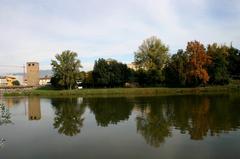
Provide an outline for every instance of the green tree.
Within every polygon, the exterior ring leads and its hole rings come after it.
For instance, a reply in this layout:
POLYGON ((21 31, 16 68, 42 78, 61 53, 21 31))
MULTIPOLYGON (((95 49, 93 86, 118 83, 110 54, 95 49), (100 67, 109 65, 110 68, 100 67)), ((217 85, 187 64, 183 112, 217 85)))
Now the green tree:
POLYGON ((98 59, 95 63, 93 71, 93 76, 94 86, 101 87, 119 87, 124 86, 124 85, 129 79, 131 75, 131 70, 126 66, 128 65, 115 61, 117 60, 112 60, 98 59))
POLYGON ((164 66, 167 62, 169 58, 168 52, 169 50, 168 46, 165 45, 161 40, 154 36, 144 40, 144 41, 139 48, 137 52, 135 52, 135 63, 138 68, 141 68, 147 70, 151 69, 162 70, 164 66))
POLYGON ((107 87, 109 85, 110 81, 109 68, 106 60, 101 58, 96 61, 95 62, 93 70, 93 78, 95 86, 102 87, 107 87))
POLYGON ((75 87, 76 85, 76 81, 79 80, 80 70, 81 66, 82 67, 79 59, 77 59, 77 53, 69 50, 65 50, 67 51, 64 51, 60 54, 58 54, 55 56, 56 60, 52 60, 51 62, 53 73, 54 74, 53 77, 54 78, 56 83, 55 84, 60 86, 66 89, 71 89, 75 87))
POLYGON ((172 86, 185 86, 186 82, 186 72, 187 54, 182 50, 178 50, 177 54, 175 54, 171 57, 170 61, 166 67, 165 68, 165 81, 167 85, 172 86))
POLYGON ((228 52, 229 48, 226 46, 225 45, 219 46, 215 43, 211 45, 208 45, 207 49, 207 53, 210 58, 211 58, 212 62, 209 66, 208 64, 208 73, 210 77, 209 83, 214 84, 227 84, 229 83, 229 79, 228 66, 228 60, 227 62, 228 52))
POLYGON ((11 83, 15 86, 19 86, 20 84, 21 83, 17 80, 16 80, 11 83))
POLYGON ((228 51, 229 54, 228 59, 228 70, 230 74, 231 77, 233 78, 240 79, 240 68, 239 70, 240 66, 240 50, 237 50, 239 49, 232 47, 234 46, 231 46, 228 51))
POLYGON ((86 88, 90 88, 94 87, 93 72, 94 71, 88 71, 90 72, 85 72, 83 75, 83 87, 86 88))

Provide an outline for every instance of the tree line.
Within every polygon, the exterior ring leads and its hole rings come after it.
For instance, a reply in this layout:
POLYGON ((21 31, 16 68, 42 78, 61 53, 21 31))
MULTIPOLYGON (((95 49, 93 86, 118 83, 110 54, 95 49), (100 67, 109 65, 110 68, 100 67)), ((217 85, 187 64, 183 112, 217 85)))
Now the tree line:
POLYGON ((106 59, 100 58, 96 60, 92 71, 85 72, 80 70, 81 66, 80 60, 77 57, 77 53, 68 50, 56 55, 56 60, 52 60, 51 64, 54 75, 52 81, 53 86, 61 88, 70 89, 77 87, 77 81, 81 81, 81 86, 88 88, 92 88, 133 87, 165 86, 170 87, 191 87, 211 85, 224 85, 229 83, 231 79, 240 79, 240 50, 232 46, 222 45, 215 43, 204 46, 200 41, 191 41, 187 43, 186 49, 180 49, 174 54, 170 55, 169 51, 169 47, 158 38, 154 36, 143 41, 136 52, 134 54, 134 61, 131 68, 128 65, 113 59, 106 59))

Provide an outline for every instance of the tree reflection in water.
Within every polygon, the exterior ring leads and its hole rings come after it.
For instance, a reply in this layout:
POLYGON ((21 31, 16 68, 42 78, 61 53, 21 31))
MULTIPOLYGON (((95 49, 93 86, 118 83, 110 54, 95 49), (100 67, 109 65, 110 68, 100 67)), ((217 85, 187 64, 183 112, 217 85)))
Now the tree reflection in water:
POLYGON ((76 98, 61 99, 52 99, 52 104, 55 109, 54 127, 57 128, 59 133, 69 136, 79 134, 84 120, 83 116, 86 105, 95 116, 97 125, 104 127, 107 127, 111 124, 117 124, 122 121, 128 120, 133 110, 137 112, 136 122, 137 132, 145 139, 147 143, 155 147, 159 147, 169 137, 174 133, 172 131, 178 130, 183 134, 188 134, 192 140, 202 140, 207 136, 214 136, 218 135, 239 129, 240 123, 240 115, 239 95, 234 96, 230 95, 195 95, 197 96, 192 95, 188 96, 173 96, 126 98, 84 98, 82 104, 79 104, 76 98))
POLYGON ((85 107, 81 104, 77 98, 55 98, 57 99, 52 99, 52 104, 55 110, 55 115, 56 115, 54 119, 54 128, 58 129, 58 132, 67 136, 74 136, 81 132, 80 131, 83 125, 84 118, 82 117, 85 111, 85 107))
POLYGON ((239 129, 240 121, 240 105, 235 101, 239 101, 238 96, 223 95, 215 96, 217 95, 212 96, 208 95, 209 96, 177 96, 142 98, 136 98, 136 102, 139 103, 135 108, 139 113, 136 118, 137 132, 143 136, 147 143, 155 147, 159 147, 161 143, 163 143, 167 137, 171 136, 172 130, 177 128, 182 134, 189 133, 191 140, 203 140, 207 136, 217 136, 223 133, 228 133, 229 131, 233 131, 239 129))
POLYGON ((11 118, 11 114, 8 107, 7 108, 4 104, 0 104, 0 127, 1 125, 5 125, 11 123, 12 123, 11 118))
POLYGON ((131 113, 133 106, 129 99, 125 98, 88 98, 90 99, 86 99, 86 101, 91 111, 94 113, 96 121, 99 126, 107 127, 110 124, 116 124, 121 121, 126 120, 128 119, 131 114, 131 113))
MULTIPOLYGON (((150 100, 146 102, 148 103, 144 106, 145 105, 139 105, 135 108, 139 110, 140 110, 140 114, 136 117, 137 131, 139 133, 143 136, 147 143, 155 147, 159 147, 161 143, 165 142, 165 138, 171 136, 171 115, 169 107, 163 103, 159 100, 155 100, 155 102, 150 100)), ((141 103, 144 101, 140 102, 141 103)))
MULTIPOLYGON (((8 107, 7 107, 3 104, 0 103, 0 126, 2 125, 6 125, 12 123, 11 118, 11 114, 8 107)), ((0 138, 0 149, 4 147, 4 144, 6 140, 4 138, 0 138)))
POLYGON ((238 97, 223 95, 218 96, 191 96, 188 100, 184 99, 180 99, 180 97, 175 98, 173 101, 174 109, 174 113, 173 124, 176 128, 181 130, 182 134, 188 132, 193 140, 203 140, 207 135, 216 136, 222 133, 227 133, 230 131, 236 130, 238 126, 240 119, 240 109, 239 105, 233 104, 238 97))

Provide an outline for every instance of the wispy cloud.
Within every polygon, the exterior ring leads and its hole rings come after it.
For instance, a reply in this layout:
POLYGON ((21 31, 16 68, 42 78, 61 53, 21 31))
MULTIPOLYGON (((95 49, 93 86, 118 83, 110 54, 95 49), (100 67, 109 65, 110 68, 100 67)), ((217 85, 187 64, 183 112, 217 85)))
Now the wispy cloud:
POLYGON ((237 47, 240 42, 240 6, 240 2, 236 0, 225 0, 221 1, 213 0, 184 0, 180 1, 174 0, 124 0, 120 1, 116 0, 70 0, 66 1, 62 0, 54 0, 50 1, 44 0, 33 1, 27 0, 23 1, 13 0, 0 0, 0 64, 5 65, 21 65, 28 61, 39 61, 42 69, 50 68, 50 60, 53 59, 55 54, 67 49, 78 52, 80 58, 85 70, 90 70, 94 62, 99 57, 110 58, 115 58, 124 62, 129 62, 133 60, 133 54, 144 39, 155 34, 171 47, 171 53, 175 53, 178 48, 185 48, 187 41, 198 39, 206 44, 211 42, 228 43, 232 42, 237 47))

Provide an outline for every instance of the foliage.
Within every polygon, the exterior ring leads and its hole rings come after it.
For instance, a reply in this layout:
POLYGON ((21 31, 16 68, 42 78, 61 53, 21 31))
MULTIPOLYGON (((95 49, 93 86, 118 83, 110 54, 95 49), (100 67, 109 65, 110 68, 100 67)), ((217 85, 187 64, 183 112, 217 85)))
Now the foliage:
POLYGON ((15 86, 19 86, 20 84, 21 83, 17 80, 16 80, 11 83, 15 86))
POLYGON ((227 58, 228 56, 228 52, 229 48, 226 46, 225 45, 219 46, 215 43, 211 45, 208 45, 207 49, 207 53, 210 58, 211 56, 212 63, 208 65, 208 71, 210 78, 209 83, 212 84, 218 84, 222 85, 230 83, 229 82, 228 64, 227 58))
POLYGON ((153 36, 145 40, 144 41, 139 48, 137 52, 135 52, 135 62, 137 67, 143 69, 148 70, 153 69, 162 70, 164 66, 167 62, 169 57, 168 52, 169 48, 159 39, 157 37, 153 36))
POLYGON ((116 61, 117 60, 109 60, 101 59, 101 58, 96 61, 95 62, 94 68, 92 74, 94 85, 96 87, 122 87, 129 79, 131 72, 127 65, 116 61))
POLYGON ((182 50, 178 50, 177 54, 175 54, 171 57, 170 61, 167 66, 166 66, 164 71, 165 77, 165 81, 168 86, 176 86, 181 87, 186 85, 186 72, 187 54, 182 50))
POLYGON ((79 71, 80 66, 80 61, 76 59, 77 54, 68 50, 61 53, 61 55, 56 55, 56 60, 52 60, 53 71, 54 75, 51 80, 53 86, 58 89, 71 89, 76 87, 81 81, 81 85, 85 88, 101 88, 126 87, 154 87, 159 86, 182 87, 192 87, 212 85, 224 85, 229 83, 230 79, 240 79, 240 50, 233 47, 229 47, 225 45, 219 45, 215 43, 207 46, 206 50, 204 45, 197 41, 188 42, 186 50, 178 50, 178 52, 170 57, 169 54, 169 49, 158 37, 153 36, 143 41, 143 42, 134 54, 134 69, 130 69, 127 65, 112 59, 106 59, 100 58, 96 60, 92 71, 87 72, 79 71))
POLYGON ((162 71, 154 69, 151 69, 147 71, 147 70, 140 69, 134 72, 135 79, 134 77, 134 82, 138 83, 141 87, 152 86, 158 86, 162 83, 163 79, 162 80, 163 74, 162 76, 162 71))
POLYGON ((210 57, 207 55, 205 50, 204 45, 197 41, 190 41, 192 42, 188 42, 186 50, 186 52, 188 60, 186 64, 186 67, 187 85, 192 86, 204 85, 208 83, 209 77, 208 73, 206 69, 206 66, 211 63, 210 57))
POLYGON ((229 56, 228 57, 227 59, 229 64, 228 65, 228 69, 230 76, 234 79, 240 79, 240 68, 239 70, 240 66, 240 50, 237 49, 231 46, 228 51, 229 56))
POLYGON ((65 51, 64 51, 60 54, 58 54, 55 56, 56 60, 52 60, 51 62, 53 73, 54 73, 52 81, 54 86, 59 86, 66 89, 71 89, 76 87, 77 83, 76 83, 79 78, 80 78, 79 76, 81 65, 80 60, 77 59, 77 53, 70 51, 71 50, 67 50, 65 51))
POLYGON ((148 86, 159 85, 164 79, 164 77, 162 71, 164 67, 167 63, 169 59, 168 51, 169 49, 161 40, 154 36, 153 36, 145 40, 144 40, 144 41, 139 47, 138 51, 134 53, 135 57, 134 56, 135 60, 136 67, 140 70, 136 75, 138 76, 137 79, 140 85, 150 85, 148 86), (142 79, 138 78, 145 75, 147 77, 146 83, 142 84, 142 79))
POLYGON ((93 72, 94 71, 90 71, 88 72, 84 72, 83 75, 83 83, 82 84, 84 88, 93 88, 94 87, 93 72))

